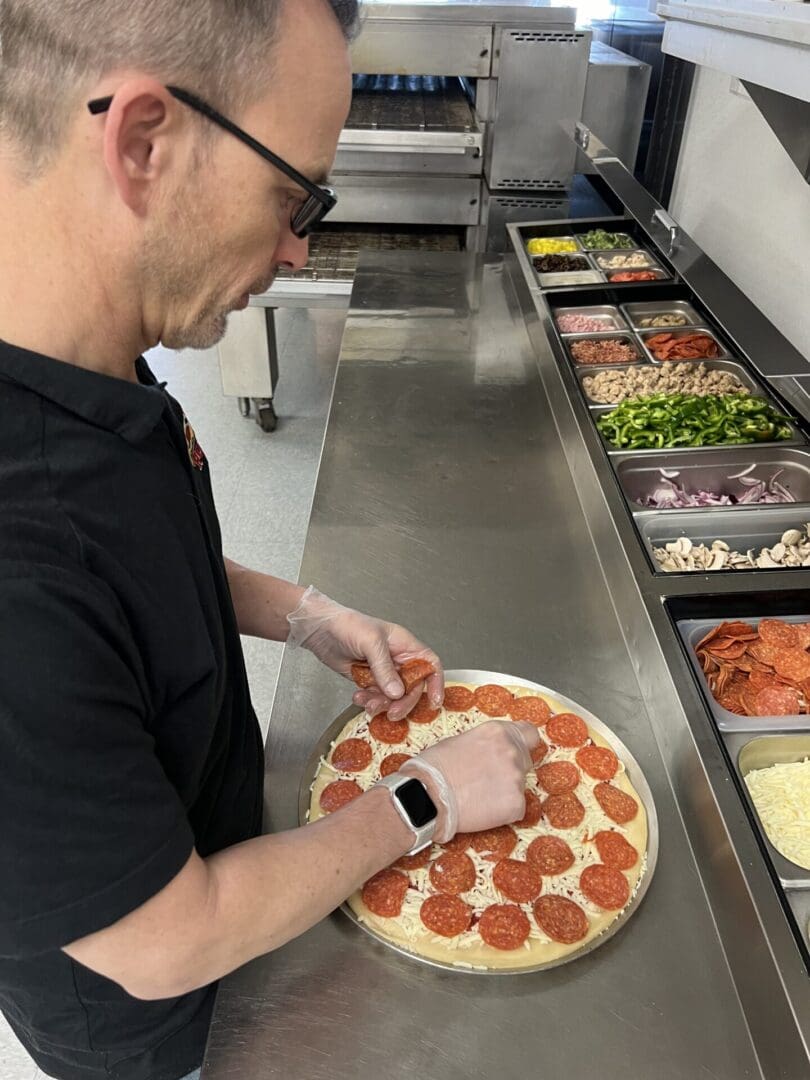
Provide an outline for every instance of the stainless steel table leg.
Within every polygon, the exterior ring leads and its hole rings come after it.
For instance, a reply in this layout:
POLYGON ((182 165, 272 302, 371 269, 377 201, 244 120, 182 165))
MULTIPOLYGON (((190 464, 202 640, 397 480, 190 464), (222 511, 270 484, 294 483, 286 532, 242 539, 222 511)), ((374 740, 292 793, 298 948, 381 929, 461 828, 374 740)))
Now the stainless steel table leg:
POLYGON ((220 367, 224 394, 238 397, 240 414, 246 418, 252 414, 263 431, 270 432, 276 430, 277 418, 273 403, 273 397, 279 374, 278 346, 275 325, 275 308, 251 307, 244 311, 233 313, 229 322, 228 333, 218 347, 220 367))

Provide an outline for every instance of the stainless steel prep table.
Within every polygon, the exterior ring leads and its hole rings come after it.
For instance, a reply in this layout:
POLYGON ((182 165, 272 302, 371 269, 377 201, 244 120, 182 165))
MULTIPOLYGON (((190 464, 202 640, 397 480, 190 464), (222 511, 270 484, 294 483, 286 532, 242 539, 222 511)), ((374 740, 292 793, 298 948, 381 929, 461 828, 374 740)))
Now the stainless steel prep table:
MULTIPOLYGON (((509 976, 447 974, 404 959, 355 929, 339 912, 299 939, 228 977, 220 989, 203 1075, 204 1080, 252 1080, 271 1076, 305 1080, 390 1080, 418 1075, 432 1080, 583 1076, 647 1080, 734 1080, 761 1075, 714 923, 574 485, 526 331, 502 263, 494 257, 374 253, 361 262, 346 332, 301 575, 346 603, 404 622, 438 649, 447 665, 501 670, 552 685, 594 711, 623 738, 641 763, 653 791, 662 828, 659 863, 648 896, 622 933, 582 960, 545 973, 509 976)), ((285 655, 270 726, 266 788, 268 826, 273 831, 295 827, 301 771, 318 736, 350 700, 350 687, 298 650, 285 655)))

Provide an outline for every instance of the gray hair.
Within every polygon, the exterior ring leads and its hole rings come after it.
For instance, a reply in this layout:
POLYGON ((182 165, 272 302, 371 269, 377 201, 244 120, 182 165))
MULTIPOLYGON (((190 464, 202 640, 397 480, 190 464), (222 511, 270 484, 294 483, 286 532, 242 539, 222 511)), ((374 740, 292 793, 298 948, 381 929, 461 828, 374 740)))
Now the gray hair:
MULTIPOLYGON (((21 153, 27 171, 39 171, 58 147, 85 92, 109 71, 130 66, 205 95, 222 111, 239 109, 258 97, 268 68, 268 53, 276 41, 282 3, 296 0, 0 0, 0 137, 21 153)), ((358 19, 358 0, 327 0, 348 39, 354 34, 358 19)))

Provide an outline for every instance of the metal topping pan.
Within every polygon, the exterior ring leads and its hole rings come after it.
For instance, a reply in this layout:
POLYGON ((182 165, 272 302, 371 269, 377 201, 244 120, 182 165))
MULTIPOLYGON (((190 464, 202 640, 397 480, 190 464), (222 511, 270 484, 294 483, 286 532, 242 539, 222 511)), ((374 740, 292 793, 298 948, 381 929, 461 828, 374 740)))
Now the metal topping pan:
POLYGON ((688 364, 688 371, 694 371, 701 362, 707 374, 724 372, 735 377, 740 385, 754 394, 762 396, 763 390, 741 365, 733 361, 725 360, 715 361, 686 361, 669 364, 645 364, 595 366, 589 369, 585 365, 577 364, 577 372, 581 389, 590 407, 611 404, 610 402, 600 401, 591 398, 585 388, 583 380, 603 372, 613 371, 619 373, 631 371, 648 373, 653 372, 657 373, 666 371, 668 367, 675 368, 679 363, 688 364))
POLYGON ((559 307, 554 312, 555 324, 560 335, 564 337, 571 333, 596 333, 617 330, 627 331, 627 326, 618 307, 611 305, 592 305, 580 307, 559 307), (584 330, 564 330, 561 321, 567 318, 595 320, 599 324, 597 329, 584 330))
POLYGON ((714 333, 707 329, 700 327, 687 327, 685 328, 660 328, 649 330, 636 330, 636 335, 639 339, 646 354, 651 362, 660 365, 676 362, 694 362, 714 360, 730 357, 729 351, 714 333), (672 339, 676 340, 694 335, 700 335, 711 339, 717 349, 718 353, 717 357, 680 357, 672 359, 659 359, 648 345, 649 340, 667 334, 672 335, 672 339))
POLYGON ((662 316, 673 315, 686 320, 683 326, 701 326, 706 325, 706 320, 701 318, 691 304, 686 301, 676 301, 667 301, 634 302, 620 305, 620 309, 634 329, 650 329, 660 331, 670 327, 646 327, 642 325, 643 320, 662 316))
MULTIPOLYGON (((648 889, 656 867, 659 844, 659 829, 656 809, 649 786, 639 764, 623 742, 598 718, 575 702, 555 690, 522 678, 489 671, 455 669, 444 672, 448 681, 472 684, 488 684, 524 687, 550 697, 560 704, 563 710, 575 713, 612 748, 623 764, 628 778, 643 804, 647 818, 648 842, 645 868, 630 901, 618 917, 597 937, 588 942, 580 949, 561 958, 531 967, 508 970, 490 970, 463 968, 456 965, 432 960, 394 945, 359 920, 347 902, 340 908, 355 925, 383 944, 411 960, 459 974, 488 975, 513 975, 547 970, 570 962, 586 955, 613 937, 635 913, 648 889)), ((328 752, 330 745, 347 724, 362 711, 357 706, 351 706, 337 717, 329 726, 315 747, 304 770, 299 790, 299 824, 307 824, 310 802, 310 791, 321 760, 328 752)))

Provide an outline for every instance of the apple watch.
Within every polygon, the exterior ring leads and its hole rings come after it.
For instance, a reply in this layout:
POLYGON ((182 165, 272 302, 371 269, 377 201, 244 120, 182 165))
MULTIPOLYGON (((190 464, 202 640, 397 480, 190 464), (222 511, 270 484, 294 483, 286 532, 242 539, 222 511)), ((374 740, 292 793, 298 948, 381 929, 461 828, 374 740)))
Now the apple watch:
POLYGON ((419 779, 398 773, 394 773, 379 780, 375 786, 384 786, 390 791, 393 803, 403 821, 413 831, 415 838, 414 844, 406 854, 413 855, 424 849, 432 842, 437 822, 437 809, 425 786, 419 779))

